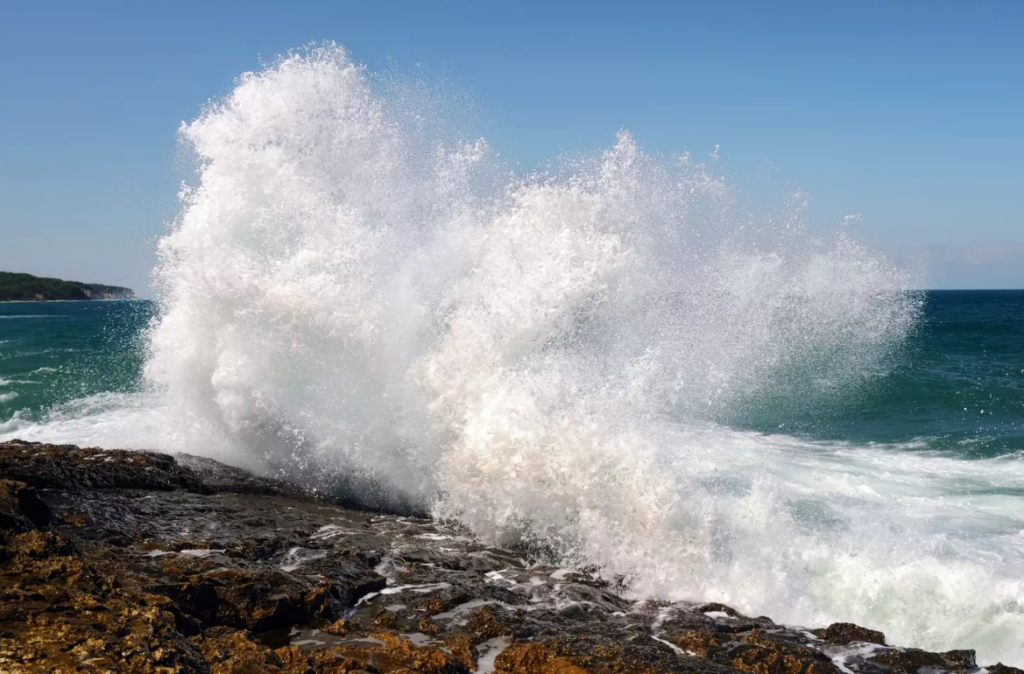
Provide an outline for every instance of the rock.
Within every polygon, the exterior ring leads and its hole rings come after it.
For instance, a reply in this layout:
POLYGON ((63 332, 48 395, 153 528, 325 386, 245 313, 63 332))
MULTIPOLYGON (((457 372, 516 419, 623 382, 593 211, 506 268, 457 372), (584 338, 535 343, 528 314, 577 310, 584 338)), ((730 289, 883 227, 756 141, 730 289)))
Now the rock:
POLYGON ((1004 665, 1000 662, 995 665, 991 665, 986 668, 990 674, 1024 674, 1024 670, 1009 666, 1004 665))
POLYGON ((498 656, 495 663, 496 670, 513 674, 586 674, 586 670, 575 665, 570 658, 559 657, 548 648, 538 643, 522 643, 511 646, 498 656))
MULTIPOLYGON (((321 628, 322 631, 329 634, 340 636, 360 630, 362 626, 356 621, 342 618, 321 628)), ((424 620, 429 620, 425 618, 424 620)))
POLYGON ((942 653, 940 654, 946 662, 959 667, 961 671, 969 671, 977 668, 976 657, 976 652, 973 650, 955 650, 942 653))
POLYGON ((835 623, 822 630, 816 630, 815 634, 830 643, 846 645, 856 642, 874 643, 880 645, 885 645, 885 638, 882 632, 864 628, 851 623, 835 623))
POLYGON ((27 486, 21 482, 5 479, 0 479, 0 531, 27 531, 33 528, 42 528, 48 526, 51 516, 50 509, 39 497, 35 489, 27 486))
MULTIPOLYGON (((627 600, 620 579, 603 579, 595 568, 566 573, 510 551, 482 545, 458 525, 397 513, 359 511, 304 494, 299 488, 195 457, 12 442, 0 444, 0 663, 0 672, 248 673, 310 674, 314 672, 460 674, 487 668, 503 674, 652 674, 658 672, 695 672, 701 674, 837 674, 836 657, 854 674, 963 674, 977 670, 973 651, 934 653, 886 646, 882 633, 843 622, 812 632, 777 624, 765 617, 748 618, 727 605, 627 600)), ((994 665, 991 674, 1024 674, 1010 666, 994 665)))
MULTIPOLYGON (((825 653, 800 643, 794 644, 791 634, 765 633, 755 628, 741 637, 709 630, 684 632, 677 641, 680 648, 699 657, 752 674, 839 674, 839 670, 825 653)), ((732 616, 731 608, 729 612, 721 611, 732 616)))
POLYGON ((186 490, 199 492, 204 487, 192 471, 177 464, 173 457, 153 452, 93 449, 83 449, 70 445, 49 445, 13 441, 0 445, 0 473, 8 479, 20 481, 37 489, 59 489, 77 491, 103 489, 186 490))
POLYGON ((728 661, 735 668, 750 674, 839 674, 840 670, 832 663, 830 658, 822 652, 807 646, 793 646, 782 640, 773 639, 755 630, 743 638, 741 643, 727 646, 723 659, 728 661))
POLYGON ((705 631, 688 631, 683 633, 677 640, 679 647, 688 652, 703 658, 708 658, 719 649, 722 645, 715 634, 709 630, 705 631))
MULTIPOLYGON (((958 650, 941 653, 934 653, 916 649, 890 649, 869 659, 872 663, 885 665, 890 671, 902 673, 913 674, 921 670, 925 672, 938 670, 942 671, 969 672, 977 669, 975 650, 958 650)), ((987 667, 990 672, 995 672, 1001 665, 987 667)), ((1012 671, 1006 671, 999 674, 1012 674, 1012 671)), ((1015 668, 1004 668, 1008 670, 1015 668)))
POLYGON ((380 611, 373 619, 371 624, 376 628, 381 628, 386 629, 395 627, 397 620, 397 616, 395 612, 386 609, 380 611))
POLYGON ((949 665, 941 655, 917 649, 911 649, 901 650, 893 649, 872 657, 871 661, 888 666, 894 672, 913 674, 921 667, 943 669, 949 669, 949 665))

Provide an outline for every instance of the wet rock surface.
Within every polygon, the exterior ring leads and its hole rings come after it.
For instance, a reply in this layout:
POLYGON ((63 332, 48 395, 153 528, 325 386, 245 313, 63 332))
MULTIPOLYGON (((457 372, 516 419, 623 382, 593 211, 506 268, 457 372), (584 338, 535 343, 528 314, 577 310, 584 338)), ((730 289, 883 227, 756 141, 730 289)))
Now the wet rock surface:
MULTIPOLYGON (((561 569, 523 558, 520 553, 484 546, 459 527, 431 520, 348 509, 288 486, 201 458, 12 442, 0 444, 0 672, 163 672, 241 673, 384 672, 549 674, 682 672, 772 674, 928 674, 980 672, 972 650, 935 653, 886 645, 883 633, 844 622, 813 630, 775 624, 769 617, 747 617, 722 604, 639 602, 625 598, 616 586, 591 571, 561 569)), ((992 674, 1024 674, 1011 666, 987 666, 992 674)))

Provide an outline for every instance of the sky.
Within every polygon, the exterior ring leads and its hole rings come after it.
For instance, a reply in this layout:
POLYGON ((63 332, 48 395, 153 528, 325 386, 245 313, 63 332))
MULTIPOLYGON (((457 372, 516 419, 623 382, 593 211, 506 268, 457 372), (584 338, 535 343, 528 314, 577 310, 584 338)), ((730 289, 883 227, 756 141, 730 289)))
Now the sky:
POLYGON ((527 171, 564 152, 593 151, 611 146, 618 130, 626 127, 648 152, 709 154, 718 145, 721 168, 739 184, 767 172, 812 195, 810 218, 830 224, 856 213, 855 236, 906 264, 927 264, 929 288, 1024 288, 1024 1, 830 2, 432 2, 143 2, 0 0, 0 269, 129 286, 147 295, 156 241, 174 218, 183 170, 177 128, 197 116, 205 102, 229 94, 236 76, 279 54, 315 41, 334 40, 371 69, 437 82, 470 98, 492 147, 527 171))

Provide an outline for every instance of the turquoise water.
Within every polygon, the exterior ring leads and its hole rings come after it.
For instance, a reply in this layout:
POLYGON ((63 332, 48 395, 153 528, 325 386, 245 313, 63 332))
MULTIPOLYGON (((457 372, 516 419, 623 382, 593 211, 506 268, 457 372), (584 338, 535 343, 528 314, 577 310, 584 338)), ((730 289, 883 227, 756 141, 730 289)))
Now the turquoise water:
MULTIPOLYGON (((888 368, 866 384, 850 391, 814 397, 814 386, 788 398, 768 398, 743 408, 728 420, 733 426, 770 433, 784 433, 810 439, 886 445, 893 451, 931 451, 962 458, 990 458, 1024 451, 1024 290, 999 291, 933 291, 926 294, 923 316, 906 346, 892 357, 888 368)), ((144 331, 156 311, 154 303, 143 301, 110 302, 0 303, 0 432, 14 433, 19 421, 45 424, 48 417, 74 401, 108 393, 131 393, 139 390, 145 347, 144 331)))
POLYGON ((62 404, 108 392, 130 392, 138 389, 144 353, 143 332, 154 312, 154 304, 144 301, 0 303, 0 428, 16 419, 40 421, 62 404))
POLYGON ((962 458, 988 458, 1024 451, 1024 290, 934 291, 925 294, 923 316, 904 348, 893 357, 886 368, 864 386, 832 396, 770 401, 776 404, 761 406, 757 412, 734 420, 747 427, 768 432, 783 432, 812 438, 893 445, 893 451, 931 450, 962 458))

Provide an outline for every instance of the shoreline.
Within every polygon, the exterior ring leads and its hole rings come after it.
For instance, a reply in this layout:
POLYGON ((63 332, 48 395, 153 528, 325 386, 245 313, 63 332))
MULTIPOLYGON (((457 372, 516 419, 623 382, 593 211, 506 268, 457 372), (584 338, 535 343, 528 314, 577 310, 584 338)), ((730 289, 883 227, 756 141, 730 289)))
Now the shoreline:
MULTIPOLYGON (((352 507, 285 483, 199 457, 10 441, 0 443, 0 621, 0 670, 21 673, 51 671, 268 672, 352 671, 436 674, 650 674, 658 672, 781 674, 982 674, 972 650, 937 653, 888 645, 883 633, 845 622, 811 629, 774 623, 768 616, 748 617, 720 603, 637 601, 626 598, 620 579, 604 578, 594 569, 563 569, 527 552, 486 546, 455 523, 352 507)), ((999 664, 984 668, 991 674, 1024 674, 1022 670, 999 664)))

